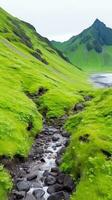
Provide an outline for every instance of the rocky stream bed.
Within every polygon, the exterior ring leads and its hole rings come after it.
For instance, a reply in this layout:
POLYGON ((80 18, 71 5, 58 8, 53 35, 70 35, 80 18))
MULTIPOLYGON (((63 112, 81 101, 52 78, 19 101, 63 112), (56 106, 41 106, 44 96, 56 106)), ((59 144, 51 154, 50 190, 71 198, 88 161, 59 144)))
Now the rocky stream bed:
POLYGON ((10 172, 13 178, 14 186, 12 191, 9 197, 9 200, 19 200, 17 199, 24 200, 61 200, 61 199, 65 200, 69 200, 72 192, 75 188, 75 186, 74 182, 70 176, 61 172, 59 168, 59 164, 61 163, 62 154, 64 153, 65 149, 69 143, 70 137, 68 133, 64 131, 62 124, 64 124, 65 119, 61 119, 58 123, 53 122, 53 125, 48 125, 46 121, 44 121, 44 124, 42 132, 36 138, 29 155, 27 159, 22 158, 18 156, 18 159, 17 157, 12 161, 8 161, 4 158, 2 161, 4 165, 10 172))
MULTIPOLYGON (((43 129, 41 133, 37 136, 27 159, 24 158, 18 155, 17 154, 13 160, 9 160, 8 158, 4 157, 0 160, 3 165, 8 169, 13 179, 14 186, 8 199, 11 200, 69 200, 71 195, 74 190, 75 192, 76 185, 72 178, 67 174, 65 174, 60 170, 59 165, 61 164, 62 156, 65 150, 69 143, 70 139, 70 135, 64 130, 63 126, 67 117, 65 116, 59 120, 53 120, 53 122, 49 124, 44 118, 43 123, 43 129)), ((108 87, 112 86, 112 73, 109 77, 109 82, 107 79, 108 74, 102 75, 101 73, 96 75, 92 76, 92 81, 95 86, 100 87, 108 87)), ((75 113, 82 111, 85 107, 84 102, 80 102, 74 108, 75 113)), ((84 96, 84 101, 89 101, 94 97, 90 96, 84 96)))

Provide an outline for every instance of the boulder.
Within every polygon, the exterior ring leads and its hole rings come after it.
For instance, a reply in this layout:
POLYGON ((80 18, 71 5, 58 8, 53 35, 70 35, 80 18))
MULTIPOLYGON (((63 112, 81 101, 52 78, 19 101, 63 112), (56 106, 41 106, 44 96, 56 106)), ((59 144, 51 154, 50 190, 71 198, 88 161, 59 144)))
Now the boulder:
POLYGON ((57 178, 57 182, 60 184, 63 184, 64 183, 64 179, 66 175, 64 173, 60 173, 57 178))
POLYGON ((57 133, 58 131, 59 130, 53 127, 50 127, 48 128, 49 132, 57 133))
POLYGON ((69 200, 69 195, 62 191, 55 193, 50 196, 49 196, 47 200, 69 200))
POLYGON ((72 192, 75 186, 73 179, 68 175, 67 174, 64 178, 64 182, 63 186, 64 184, 64 189, 68 191, 68 192, 72 192))
POLYGON ((64 137, 68 137, 66 138, 70 137, 70 134, 68 132, 64 131, 63 130, 62 135, 64 137))
POLYGON ((31 185, 32 184, 28 181, 20 181, 18 182, 17 182, 16 186, 19 192, 20 191, 26 191, 26 192, 30 189, 31 185))
POLYGON ((45 191, 41 189, 37 189, 35 190, 34 190, 33 194, 37 200, 39 199, 40 200, 42 196, 43 197, 45 193, 45 191))
POLYGON ((70 140, 65 140, 67 141, 63 141, 65 142, 63 143, 66 148, 69 144, 70 142, 70 140))
POLYGON ((37 178, 37 174, 33 173, 35 174, 30 174, 27 176, 27 180, 30 181, 31 181, 37 178))
POLYGON ((60 139, 60 135, 59 134, 55 134, 52 138, 53 141, 55 142, 59 140, 60 139))
POLYGON ((74 111, 79 112, 83 110, 84 108, 84 104, 82 103, 77 103, 74 108, 74 111))
POLYGON ((19 200, 25 197, 25 192, 23 191, 18 191, 14 190, 13 189, 12 194, 14 197, 14 199, 19 200))
POLYGON ((36 200, 35 197, 31 194, 27 194, 24 200, 36 200))
POLYGON ((63 187, 63 186, 59 184, 55 184, 53 185, 48 187, 47 193, 48 192, 50 194, 55 193, 61 191, 62 191, 63 187))
POLYGON ((51 167, 51 172, 57 173, 58 175, 59 171, 59 168, 57 167, 53 167, 52 169, 51 167))
POLYGON ((47 177, 49 175, 49 171, 47 170, 45 170, 43 174, 44 177, 47 177))
POLYGON ((56 183, 56 178, 50 175, 47 175, 49 176, 45 178, 45 184, 48 185, 52 185, 56 183))

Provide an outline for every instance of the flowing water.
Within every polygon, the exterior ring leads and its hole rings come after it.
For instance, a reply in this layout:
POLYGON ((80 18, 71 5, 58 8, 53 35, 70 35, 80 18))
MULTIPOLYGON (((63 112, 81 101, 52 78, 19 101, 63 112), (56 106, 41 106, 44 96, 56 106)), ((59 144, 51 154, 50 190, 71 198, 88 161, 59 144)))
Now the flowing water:
MULTIPOLYGON (((18 163, 16 163, 13 168, 13 166, 11 166, 12 175, 14 180, 14 187, 12 191, 11 195, 8 200, 15 200, 19 199, 24 200, 38 200, 57 199, 60 195, 60 199, 69 200, 70 195, 72 191, 74 188, 74 183, 70 176, 62 173, 59 168, 58 165, 61 161, 61 157, 65 149, 68 144, 70 138, 68 133, 63 130, 63 126, 62 125, 58 124, 59 125, 53 123, 53 126, 49 126, 46 122, 44 125, 42 133, 38 135, 33 145, 30 153, 28 159, 22 162, 18 163), (62 176, 66 182, 65 184, 64 182, 60 183, 58 182, 58 178, 62 176), (49 188, 53 190, 53 191, 49 192, 48 191, 49 188), (56 187, 56 192, 53 192, 55 189, 55 185, 56 187), (66 187, 63 185, 66 184, 66 187)), ((62 120, 61 124, 65 122, 62 120)))
POLYGON ((102 87, 100 88, 108 87, 112 87, 112 73, 100 73, 98 74, 94 74, 91 76, 91 80, 93 84, 97 87, 102 87))

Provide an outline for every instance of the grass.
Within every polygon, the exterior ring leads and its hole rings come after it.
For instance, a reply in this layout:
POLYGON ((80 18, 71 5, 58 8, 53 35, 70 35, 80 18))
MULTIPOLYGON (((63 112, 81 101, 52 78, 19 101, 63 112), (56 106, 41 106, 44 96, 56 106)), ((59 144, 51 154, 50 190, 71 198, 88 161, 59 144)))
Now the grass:
MULTIPOLYGON (((65 128, 69 131, 72 136, 71 142, 64 156, 62 167, 62 169, 70 173, 77 183, 76 191, 71 198, 73 200, 112 200, 112 167, 111 163, 112 147, 112 125, 111 121, 112 115, 112 89, 100 90, 95 90, 87 83, 88 73, 85 73, 74 66, 68 63, 60 57, 58 52, 54 50, 48 40, 39 35, 32 26, 17 19, 8 14, 4 10, 0 9, 0 76, 0 156, 4 155, 12 159, 17 154, 27 157, 35 136, 39 133, 42 128, 42 114, 46 114, 46 118, 57 118, 66 114, 71 114, 72 109, 76 103, 84 101, 82 92, 83 90, 85 95, 91 95, 95 98, 89 102, 85 102, 85 108, 83 112, 72 115, 66 123, 65 128), (39 96, 39 91, 42 87, 45 92, 39 96), (28 96, 32 96, 37 97, 33 100, 28 96), (27 129, 31 124, 31 130, 27 129)), ((0 200, 6 200, 12 185, 10 176, 3 166, 0 166, 0 200)), ((91 66, 87 65, 89 57, 85 59, 85 63, 83 63, 83 58, 81 57, 82 51, 85 53, 83 46, 78 50, 77 57, 77 61, 89 67, 98 66, 97 70, 100 69, 101 60, 97 59, 96 53, 93 60, 93 55, 91 51, 91 66)), ((108 60, 108 71, 111 63, 105 55, 105 64, 108 60)), ((109 52, 111 52, 111 47, 109 47, 109 52)), ((104 64, 104 71, 106 69, 104 64)))
MULTIPOLYGON (((34 137, 39 133, 42 128, 42 115, 40 114, 47 110, 47 118, 55 117, 59 117, 63 115, 69 111, 77 101, 78 102, 82 97, 79 95, 78 90, 90 88, 89 84, 85 82, 87 75, 83 73, 72 65, 68 63, 60 57, 56 51, 52 48, 47 40, 36 33, 35 29, 30 25, 23 22, 13 17, 6 12, 0 8, 0 55, 0 125, 0 156, 6 156, 12 159, 14 155, 20 154, 25 157, 27 156, 33 142, 34 137), (28 94, 37 94, 36 104, 26 95, 28 94), (39 97, 38 94, 39 89, 42 88, 46 89, 46 93, 39 97), (30 123, 32 126, 30 131, 28 128, 30 123)), ((10 177, 2 166, 0 169, 0 200, 7 200, 7 194, 11 188, 11 181, 10 177)))
POLYGON ((104 46, 103 48, 103 52, 99 54, 100 53, 98 53, 93 50, 88 52, 88 51, 85 47, 84 45, 80 45, 75 53, 73 52, 72 51, 67 53, 67 55, 70 59, 72 63, 73 63, 77 66, 79 66, 85 71, 99 72, 97 71, 101 72, 105 71, 107 72, 111 72, 112 70, 112 47, 110 46, 104 46))
POLYGON ((112 140, 112 125, 111 121, 112 115, 112 89, 107 89, 105 90, 93 92, 94 99, 90 102, 85 105, 86 106, 84 111, 80 113, 73 115, 69 119, 66 123, 65 127, 72 135, 71 143, 63 159, 62 169, 69 172, 77 182, 77 186, 76 191, 73 195, 71 199, 74 200, 86 200, 84 199, 91 200, 111 200, 112 198, 112 144, 111 146, 112 140))

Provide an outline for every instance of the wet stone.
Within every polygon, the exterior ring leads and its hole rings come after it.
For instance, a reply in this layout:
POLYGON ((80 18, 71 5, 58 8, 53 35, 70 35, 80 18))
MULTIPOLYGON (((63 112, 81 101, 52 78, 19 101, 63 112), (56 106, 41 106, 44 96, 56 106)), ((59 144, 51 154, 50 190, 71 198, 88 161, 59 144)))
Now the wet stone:
POLYGON ((33 195, 34 195, 36 199, 41 199, 41 197, 43 197, 45 193, 45 191, 41 189, 36 189, 38 190, 34 190, 33 195))
POLYGON ((49 171, 47 170, 45 170, 43 174, 43 177, 47 177, 49 175, 49 171))
POLYGON ((67 146, 70 139, 68 133, 65 132, 62 126, 62 130, 60 124, 64 123, 60 121, 58 125, 57 122, 53 123, 54 127, 56 125, 57 129, 51 126, 45 125, 44 128, 43 132, 39 135, 37 137, 27 160, 23 163, 22 162, 21 168, 21 170, 19 166, 19 172, 17 169, 17 176, 15 172, 15 174, 14 178, 16 184, 15 185, 17 189, 15 196, 14 195, 12 191, 12 193, 11 200, 65 200, 69 200, 70 198, 69 199, 70 194, 74 187, 72 178, 68 177, 59 170, 58 166, 61 162, 62 158, 62 154, 63 154, 65 150, 65 146, 67 146), (47 191, 48 197, 44 197, 45 193, 46 189, 47 191), (21 176, 18 176, 19 173, 21 173, 21 176))
POLYGON ((54 145, 52 146, 53 150, 56 150, 57 149, 56 145, 54 145))
POLYGON ((44 158, 40 158, 42 159, 40 160, 43 164, 44 163, 46 162, 44 158))
POLYGON ((31 181, 37 178, 37 174, 30 174, 27 176, 27 180, 30 181, 31 181))
POLYGON ((57 133, 58 131, 59 130, 53 127, 49 127, 48 131, 49 129, 49 132, 57 133))
POLYGON ((65 137, 69 138, 70 136, 70 134, 65 131, 63 131, 62 134, 63 137, 65 137))
POLYGON ((72 179, 69 175, 66 175, 64 179, 64 187, 68 192, 72 192, 74 188, 75 184, 74 186, 74 181, 72 179))
POLYGON ((65 174, 64 173, 60 173, 58 177, 57 176, 57 181, 59 184, 63 184, 64 182, 65 174))
POLYGON ((54 172, 51 172, 48 174, 54 177, 57 177, 58 173, 54 172))
POLYGON ((60 143, 59 141, 57 144, 56 142, 56 147, 61 147, 62 145, 61 141, 60 143))
POLYGON ((19 191, 26 191, 26 192, 30 189, 31 185, 32 184, 28 181, 19 181, 19 183, 18 181, 16 186, 18 190, 19 191))
POLYGON ((14 198, 14 199, 18 200, 24 198, 25 196, 25 192, 21 191, 18 191, 14 190, 13 189, 12 194, 14 198))
POLYGON ((45 183, 47 185, 52 185, 56 183, 56 178, 50 175, 47 177, 46 176, 45 183))
POLYGON ((55 193, 50 196, 49 196, 47 200, 69 200, 69 195, 66 193, 62 191, 55 193))
POLYGON ((57 167, 53 167, 55 168, 51 168, 51 172, 54 172, 58 174, 59 172, 59 168, 57 167))
POLYGON ((50 194, 58 192, 63 190, 63 186, 59 184, 54 184, 56 185, 49 186, 47 192, 50 194))
POLYGON ((32 183, 31 187, 34 188, 42 188, 41 184, 37 182, 32 182, 32 183))
POLYGON ((27 194, 27 196, 22 200, 36 200, 34 196, 31 194, 27 194))
POLYGON ((65 140, 67 141, 63 141, 65 142, 63 143, 66 148, 69 144, 70 142, 70 140, 65 140))
POLYGON ((57 134, 53 136, 52 139, 54 142, 59 140, 60 138, 59 134, 57 134))

